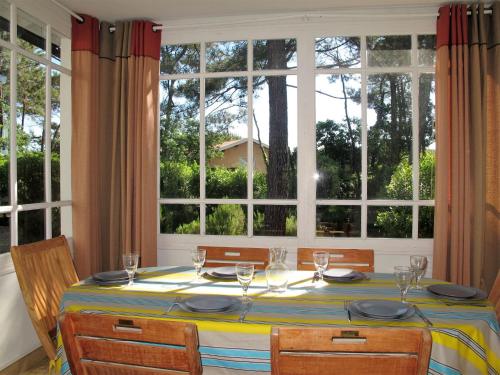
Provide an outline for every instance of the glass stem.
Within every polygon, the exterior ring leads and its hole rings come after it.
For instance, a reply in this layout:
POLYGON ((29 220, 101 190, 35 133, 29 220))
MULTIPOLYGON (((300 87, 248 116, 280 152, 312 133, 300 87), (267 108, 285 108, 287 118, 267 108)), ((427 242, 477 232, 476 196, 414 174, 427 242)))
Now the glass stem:
POLYGON ((401 290, 401 301, 402 303, 406 303, 406 300, 404 291, 401 290))
POLYGON ((133 285, 133 275, 131 272, 129 275, 129 281, 128 285, 130 286, 133 285))

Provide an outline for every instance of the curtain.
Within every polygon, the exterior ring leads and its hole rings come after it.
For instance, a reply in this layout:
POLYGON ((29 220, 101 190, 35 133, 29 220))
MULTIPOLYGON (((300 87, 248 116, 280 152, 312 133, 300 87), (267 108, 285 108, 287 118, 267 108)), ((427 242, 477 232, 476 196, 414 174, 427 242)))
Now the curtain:
POLYGON ((467 5, 457 5, 440 7, 437 25, 436 100, 436 185, 433 276, 456 283, 490 289, 500 265, 500 197, 498 189, 499 128, 500 94, 500 28, 498 3, 493 3, 491 16, 485 14, 483 4, 470 6, 471 16, 467 15, 467 5))
POLYGON ((121 268, 121 254, 136 251, 141 257, 141 266, 156 266, 157 234, 157 140, 159 73, 159 61, 161 33, 153 30, 153 23, 146 21, 117 22, 115 32, 110 31, 110 24, 102 23, 90 16, 82 15, 84 22, 72 19, 72 180, 74 257, 79 276, 84 277, 98 271, 121 268))

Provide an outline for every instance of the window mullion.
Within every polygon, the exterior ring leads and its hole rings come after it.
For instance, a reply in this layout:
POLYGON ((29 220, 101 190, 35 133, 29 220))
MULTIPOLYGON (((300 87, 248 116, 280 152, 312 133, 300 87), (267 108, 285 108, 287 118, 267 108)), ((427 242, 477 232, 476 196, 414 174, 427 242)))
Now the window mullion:
POLYGON ((202 203, 200 205, 200 234, 203 235, 206 233, 206 204, 204 201, 206 198, 206 165, 205 132, 205 92, 206 80, 205 76, 206 54, 205 50, 206 48, 206 43, 202 40, 200 47, 200 80, 199 84, 200 90, 200 120, 199 122, 200 126, 199 130, 200 164, 200 198, 202 203))
POLYGON ((367 193, 367 154, 368 143, 367 120, 368 107, 367 92, 367 83, 368 75, 367 71, 366 44, 366 35, 360 35, 361 43, 361 117, 362 115, 361 124, 361 138, 362 150, 361 163, 362 187, 361 198, 362 202, 361 207, 361 239, 367 239, 367 210, 368 212, 367 203, 368 198, 367 193))
POLYGON ((247 117, 247 197, 248 201, 247 210, 247 233, 248 237, 253 237, 253 168, 253 94, 253 47, 252 40, 248 40, 247 43, 247 117))
MULTIPOLYGON (((413 202, 417 201, 419 198, 419 88, 419 74, 417 68, 417 48, 418 46, 416 34, 412 34, 412 48, 411 52, 412 70, 411 76, 412 80, 412 105, 413 109, 412 114, 412 174, 413 196, 413 202)), ((412 223, 412 239, 418 239, 418 207, 415 203, 413 206, 412 223)))
MULTIPOLYGON (((51 163, 51 108, 51 98, 52 94, 51 90, 52 86, 51 77, 52 72, 49 64, 46 68, 45 85, 45 121, 44 153, 44 170, 45 202, 52 202, 51 185, 52 168, 51 163)), ((46 238, 52 238, 52 209, 45 209, 45 230, 46 238)), ((51 25, 46 25, 46 44, 47 58, 50 59, 51 55, 51 25)))
MULTIPOLYGON (((17 93, 17 52, 12 48, 10 55, 10 129, 10 144, 9 148, 10 160, 10 179, 9 183, 10 195, 12 209, 10 223, 11 241, 11 245, 18 245, 18 219, 17 206, 18 202, 17 185, 17 119, 16 115, 17 93)), ((12 44, 16 44, 17 32, 17 14, 15 5, 11 3, 10 14, 10 39, 12 44)))

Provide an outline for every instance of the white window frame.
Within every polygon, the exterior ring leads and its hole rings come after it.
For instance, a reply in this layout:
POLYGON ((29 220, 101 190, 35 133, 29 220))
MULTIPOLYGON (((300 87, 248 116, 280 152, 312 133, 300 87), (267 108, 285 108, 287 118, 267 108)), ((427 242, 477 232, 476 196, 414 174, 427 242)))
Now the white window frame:
MULTIPOLYGON (((10 213, 10 246, 18 245, 18 213, 36 210, 45 210, 45 239, 52 238, 52 208, 60 207, 61 223, 61 233, 71 237, 72 232, 71 207, 71 113, 71 95, 66 94, 71 92, 71 73, 70 64, 71 48, 70 39, 64 36, 68 34, 67 30, 60 31, 56 29, 45 19, 40 19, 35 12, 36 7, 19 7, 14 3, 10 3, 10 41, 0 40, 0 47, 10 52, 10 104, 9 155, 10 161, 9 182, 10 205, 0 207, 0 213, 10 213), (19 204, 17 194, 17 124, 17 70, 18 56, 22 56, 36 61, 45 66, 45 130, 44 147, 46 151, 44 157, 44 202, 24 204, 19 204), (46 150, 51 150, 51 105, 52 71, 60 71, 60 92, 66 95, 60 95, 60 176, 60 201, 52 201, 51 180, 51 154, 46 150), (46 54, 42 56, 35 54, 20 47, 17 43, 17 18, 18 8, 38 19, 45 24, 45 45, 46 54), (61 65, 53 63, 51 59, 51 39, 53 31, 61 36, 61 65)), ((0 254, 0 276, 14 272, 11 256, 9 252, 0 254)))
MULTIPOLYGON (((291 267, 296 267, 296 247, 374 248, 376 257, 376 271, 389 272, 394 265, 408 263, 410 254, 421 254, 430 257, 429 273, 432 268, 432 253, 433 239, 418 239, 417 227, 418 223, 418 206, 433 205, 433 201, 418 201, 418 185, 415 184, 418 178, 418 163, 414 163, 413 170, 414 193, 413 200, 405 201, 379 200, 366 200, 366 186, 362 192, 362 199, 350 201, 316 200, 316 187, 313 175, 316 170, 315 97, 315 77, 320 70, 315 69, 315 39, 321 37, 344 36, 359 36, 362 41, 362 59, 366 58, 365 36, 370 35, 412 35, 412 47, 417 41, 417 35, 435 34, 435 17, 430 16, 435 10, 424 15, 412 17, 418 10, 408 8, 398 12, 397 16, 389 14, 367 15, 344 15, 340 12, 338 17, 296 18, 284 16, 280 22, 249 17, 237 18, 241 22, 237 25, 231 24, 235 19, 202 20, 186 22, 186 27, 181 23, 165 23, 173 28, 162 33, 162 44, 179 44, 200 43, 201 50, 200 59, 204 59, 205 42, 231 40, 248 40, 251 47, 252 40, 296 38, 297 42, 297 56, 298 66, 296 70, 276 71, 271 74, 297 74, 297 119, 298 125, 297 200, 251 200, 252 189, 248 189, 248 199, 235 200, 213 199, 159 199, 158 214, 160 205, 172 203, 189 203, 196 204, 225 203, 248 204, 250 210, 253 204, 297 204, 297 237, 237 236, 191 235, 161 234, 158 223, 158 264, 189 264, 189 250, 200 244, 230 246, 286 246, 290 254, 287 261, 291 267), (316 204, 361 204, 365 220, 361 223, 363 230, 361 238, 330 237, 316 237, 316 204), (366 236, 366 208, 369 205, 409 205, 413 207, 413 219, 412 239, 381 238, 370 238, 366 236)), ((418 72, 433 72, 433 68, 419 68, 412 66, 404 68, 381 68, 380 71, 403 71, 413 74, 413 100, 418 89, 418 72)), ((418 140, 418 102, 413 102, 413 138, 418 140)), ((363 178, 366 178, 366 147, 363 147, 362 161, 363 178)), ((362 83, 363 105, 362 110, 366 112, 366 80, 362 83)), ((418 142, 413 142, 413 160, 418 160, 418 142)), ((366 142, 366 116, 363 116, 362 140, 366 142)), ((364 65, 359 70, 365 74, 378 70, 364 65)), ((200 210, 200 225, 206 219, 202 204, 200 210)), ((200 83, 201 103, 204 103, 204 88, 200 83)), ((234 75, 257 75, 249 70, 234 75)), ((416 60, 416 50, 412 48, 412 61, 416 60)), ((248 225, 250 230, 252 214, 248 216, 248 225)), ((339 69, 332 69, 327 72, 340 73, 339 69)), ((202 105, 199 119, 204 117, 202 105)), ((180 79, 189 75, 175 75, 180 79)), ((202 184, 206 177, 200 174, 202 184)), ((203 144, 199 151, 204 155, 203 144)), ((252 99, 249 90, 249 106, 252 99)), ((259 71, 257 76, 266 74, 259 71)), ((247 58, 251 58, 251 48, 247 58)))

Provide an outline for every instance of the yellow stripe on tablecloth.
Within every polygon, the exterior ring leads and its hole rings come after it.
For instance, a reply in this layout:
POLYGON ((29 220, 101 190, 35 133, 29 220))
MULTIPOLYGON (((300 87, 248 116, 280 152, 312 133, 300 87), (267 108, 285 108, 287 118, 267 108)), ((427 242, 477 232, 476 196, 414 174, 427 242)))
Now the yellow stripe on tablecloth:
MULTIPOLYGON (((484 338, 481 337, 481 343, 477 343, 486 351, 487 362, 477 354, 474 350, 462 342, 456 337, 452 336, 436 331, 431 331, 433 341, 439 344, 457 352, 462 357, 474 365, 474 367, 484 374, 488 374, 488 370, 487 363, 488 363, 498 372, 500 372, 500 363, 498 358, 494 352, 484 343, 484 338)), ((457 329, 459 325, 455 325, 448 327, 450 328, 457 329)), ((462 324, 460 330, 465 331, 462 324)))

